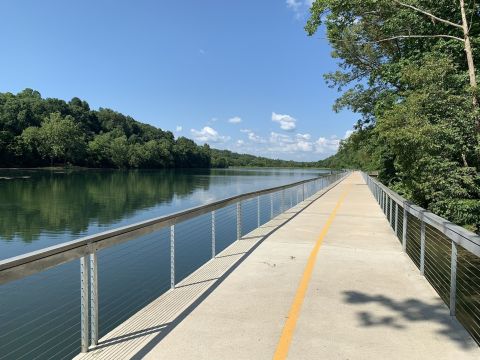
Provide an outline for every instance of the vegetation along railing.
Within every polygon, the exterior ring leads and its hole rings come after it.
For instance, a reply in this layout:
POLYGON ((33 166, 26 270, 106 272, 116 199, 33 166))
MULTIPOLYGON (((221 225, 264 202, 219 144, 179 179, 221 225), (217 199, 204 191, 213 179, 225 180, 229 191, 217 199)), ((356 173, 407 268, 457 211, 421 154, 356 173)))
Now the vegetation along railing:
POLYGON ((450 314, 458 319, 480 346, 480 236, 479 236, 424 209, 411 203, 385 186, 366 174, 363 174, 364 178, 390 223, 390 225, 401 243, 404 250, 419 269, 421 274, 426 278, 449 308, 450 314))
POLYGON ((194 208, 93 235, 5 260, 0 262, 0 359, 45 359, 70 358, 80 351, 87 352, 90 345, 95 346, 101 337, 187 276, 235 241, 306 198, 340 180, 346 173, 342 172, 236 196, 194 208))

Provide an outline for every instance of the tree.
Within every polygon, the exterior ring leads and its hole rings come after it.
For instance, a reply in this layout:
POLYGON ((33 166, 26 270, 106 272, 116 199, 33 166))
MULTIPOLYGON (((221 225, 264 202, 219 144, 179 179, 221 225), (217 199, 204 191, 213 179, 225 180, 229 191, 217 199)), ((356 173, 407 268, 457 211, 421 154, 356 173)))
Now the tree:
POLYGON ((44 120, 38 131, 38 136, 40 140, 38 145, 40 154, 45 158, 49 158, 51 165, 57 160, 65 164, 68 162, 75 162, 84 153, 85 145, 83 133, 78 125, 71 116, 62 117, 60 113, 53 113, 44 120))
POLYGON ((357 132, 346 141, 333 161, 344 159, 355 160, 365 169, 366 162, 377 163, 382 181, 395 188, 413 201, 460 224, 480 228, 480 181, 478 175, 480 164, 477 90, 475 64, 479 59, 473 49, 480 44, 480 25, 467 19, 476 19, 480 9, 478 3, 472 2, 439 0, 435 2, 423 0, 400 1, 394 0, 318 0, 313 4, 306 28, 309 35, 313 35, 321 24, 325 24, 329 40, 334 49, 333 56, 341 60, 339 71, 326 75, 327 82, 344 92, 334 105, 336 109, 347 107, 363 115, 356 126, 357 132))

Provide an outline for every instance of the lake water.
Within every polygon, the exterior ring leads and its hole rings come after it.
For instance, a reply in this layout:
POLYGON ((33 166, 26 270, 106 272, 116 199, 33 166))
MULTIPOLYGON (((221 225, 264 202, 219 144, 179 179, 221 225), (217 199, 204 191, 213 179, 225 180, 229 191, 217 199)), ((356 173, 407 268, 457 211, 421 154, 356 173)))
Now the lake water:
MULTIPOLYGON (((326 171, 306 169, 241 169, 134 171, 86 170, 69 172, 61 171, 0 170, 0 260, 91 234, 203 204, 238 194, 281 185, 318 176, 326 171)), ((80 288, 79 261, 76 260, 21 280, 0 286, 0 359, 53 359, 70 358, 79 352, 80 338, 80 288)), ((170 287, 169 229, 162 230, 99 252, 99 310, 100 336, 104 335, 170 287)), ((176 261, 175 278, 179 281, 208 260, 211 256, 210 219, 207 214, 176 225, 175 250, 176 261)), ((217 253, 236 239, 235 206, 217 211, 217 253)), ((244 234, 256 227, 257 216, 253 205, 245 204, 244 234)), ((270 201, 261 204, 261 223, 268 221, 270 214, 270 201)), ((279 201, 275 202, 275 213, 280 212, 279 201)))

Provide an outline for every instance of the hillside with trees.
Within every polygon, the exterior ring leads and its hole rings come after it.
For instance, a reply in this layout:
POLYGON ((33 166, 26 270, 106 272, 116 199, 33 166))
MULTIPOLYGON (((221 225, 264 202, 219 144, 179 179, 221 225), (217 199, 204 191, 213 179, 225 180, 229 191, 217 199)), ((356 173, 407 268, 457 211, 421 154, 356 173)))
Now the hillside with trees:
POLYGON ((480 120, 477 83, 480 39, 479 2, 459 0, 454 1, 398 0, 316 0, 312 5, 310 17, 305 28, 309 35, 315 34, 321 26, 326 28, 328 39, 333 49, 332 55, 339 60, 339 70, 325 75, 328 83, 342 92, 334 106, 337 110, 347 108, 359 114, 360 119, 355 127, 355 133, 342 143, 337 154, 321 163, 328 166, 379 170, 379 179, 414 202, 452 221, 479 231, 480 224, 480 120))
POLYGON ((86 101, 74 98, 68 102, 53 98, 42 98, 39 92, 31 89, 27 89, 15 95, 11 93, 0 93, 0 167, 29 167, 62 166, 69 165, 98 168, 203 168, 214 167, 223 168, 232 166, 275 167, 314 167, 319 164, 315 162, 300 162, 272 159, 245 154, 240 154, 225 150, 210 149, 208 145, 199 146, 193 141, 184 137, 174 138, 173 134, 150 125, 141 123, 131 117, 109 109, 92 110, 86 101))

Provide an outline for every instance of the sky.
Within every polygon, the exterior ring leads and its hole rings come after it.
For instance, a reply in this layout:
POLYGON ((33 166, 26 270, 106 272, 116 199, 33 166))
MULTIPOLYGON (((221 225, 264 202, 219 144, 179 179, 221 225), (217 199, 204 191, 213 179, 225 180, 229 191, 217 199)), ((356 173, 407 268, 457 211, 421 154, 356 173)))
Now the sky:
POLYGON ((26 88, 38 90, 43 96, 69 100, 75 96, 87 101, 94 110, 100 107, 115 109, 138 120, 193 139, 200 144, 207 143, 212 147, 274 158, 315 162, 336 152, 340 139, 347 138, 358 116, 348 111, 333 113, 332 106, 339 94, 324 83, 323 74, 337 69, 336 61, 329 56, 331 51, 322 28, 314 37, 308 37, 303 29, 311 0, 185 0, 181 1, 141 0, 84 0, 80 1, 48 0, 5 0, 0 3, 0 31, 2 35, 0 63, 0 91, 16 93, 26 88))

